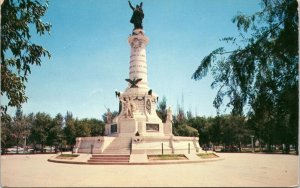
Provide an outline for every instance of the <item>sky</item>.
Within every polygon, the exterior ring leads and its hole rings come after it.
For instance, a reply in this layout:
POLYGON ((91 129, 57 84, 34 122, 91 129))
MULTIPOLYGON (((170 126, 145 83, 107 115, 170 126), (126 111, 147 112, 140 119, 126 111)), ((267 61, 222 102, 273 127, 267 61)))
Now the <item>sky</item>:
MULTIPOLYGON (((50 0, 47 14, 41 19, 52 24, 51 35, 39 36, 33 35, 32 41, 41 45, 51 52, 51 59, 44 58, 41 67, 32 67, 32 72, 26 85, 26 94, 29 98, 22 108, 24 114, 42 112, 48 113, 53 117, 60 112, 64 116, 68 110, 72 112, 74 117, 83 118, 96 118, 100 120, 107 107, 114 111, 118 111, 118 100, 115 96, 115 90, 124 91, 127 86, 125 79, 129 77, 130 47, 128 43, 128 37, 134 26, 129 22, 132 12, 126 0, 50 0)), ((159 95, 160 100, 164 95, 167 100, 167 106, 171 106, 175 114, 179 104, 185 111, 190 110, 193 115, 204 116, 216 116, 216 110, 213 106, 213 101, 218 89, 211 89, 210 85, 213 80, 210 75, 199 81, 192 80, 191 77, 203 58, 213 50, 225 44, 218 39, 225 37, 238 35, 236 26, 231 19, 240 12, 247 14, 252 14, 260 9, 259 1, 254 0, 143 0, 143 8, 145 16, 143 23, 145 34, 149 37, 149 42, 146 48, 148 71, 148 83, 150 88, 159 95)), ((132 5, 140 4, 141 0, 131 0, 132 5)), ((14 109, 9 109, 9 114, 14 114, 14 109)))

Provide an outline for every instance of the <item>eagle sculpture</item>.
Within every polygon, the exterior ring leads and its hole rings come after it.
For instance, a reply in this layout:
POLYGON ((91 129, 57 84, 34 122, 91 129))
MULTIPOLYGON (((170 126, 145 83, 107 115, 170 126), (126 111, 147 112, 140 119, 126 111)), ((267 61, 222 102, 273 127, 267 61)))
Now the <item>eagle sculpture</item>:
POLYGON ((139 79, 134 78, 133 80, 128 79, 124 79, 131 84, 130 88, 138 88, 137 83, 141 81, 143 79, 139 78, 139 79))
POLYGON ((116 97, 120 97, 120 92, 116 91, 115 92, 116 97))

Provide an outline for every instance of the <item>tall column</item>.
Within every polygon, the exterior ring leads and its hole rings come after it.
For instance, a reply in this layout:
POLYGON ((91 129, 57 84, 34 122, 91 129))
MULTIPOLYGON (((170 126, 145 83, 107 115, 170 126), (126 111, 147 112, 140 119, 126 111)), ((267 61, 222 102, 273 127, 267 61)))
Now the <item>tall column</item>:
MULTIPOLYGON (((149 40, 144 34, 144 31, 141 29, 135 29, 132 34, 128 39, 128 41, 131 47, 130 63, 129 74, 129 78, 130 80, 139 79, 143 79, 136 85, 140 88, 144 88, 148 89, 147 72, 146 51, 146 46, 149 40)), ((129 86, 130 88, 130 83, 129 86)))

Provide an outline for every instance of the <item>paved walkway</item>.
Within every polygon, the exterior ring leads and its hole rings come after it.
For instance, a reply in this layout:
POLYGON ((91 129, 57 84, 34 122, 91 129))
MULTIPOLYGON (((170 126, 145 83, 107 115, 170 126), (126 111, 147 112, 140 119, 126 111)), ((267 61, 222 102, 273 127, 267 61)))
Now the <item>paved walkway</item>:
POLYGON ((298 169, 299 163, 298 156, 291 155, 251 154, 219 154, 224 160, 209 162, 189 164, 148 165, 83 165, 65 164, 48 162, 47 160, 52 155, 23 155, 1 156, 1 186, 42 187, 50 186, 55 187, 70 187, 74 186, 79 187, 90 187, 94 186, 99 187, 115 187, 124 186, 129 187, 172 186, 181 187, 194 186, 198 187, 205 186, 231 186, 252 186, 261 187, 265 186, 280 187, 294 186, 298 184, 298 169))

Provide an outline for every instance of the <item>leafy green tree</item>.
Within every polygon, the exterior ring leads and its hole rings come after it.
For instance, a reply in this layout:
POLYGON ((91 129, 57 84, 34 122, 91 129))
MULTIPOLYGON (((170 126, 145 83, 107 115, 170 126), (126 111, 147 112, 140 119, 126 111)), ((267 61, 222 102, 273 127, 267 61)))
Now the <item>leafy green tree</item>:
POLYGON ((34 119, 31 129, 30 135, 29 138, 32 143, 33 143, 35 148, 36 148, 36 145, 39 144, 41 145, 41 150, 43 153, 43 150, 46 143, 47 145, 47 139, 49 134, 49 130, 51 126, 52 122, 52 119, 50 115, 45 113, 38 112, 35 116, 34 119))
POLYGON ((178 113, 176 117, 176 121, 180 124, 180 123, 184 123, 186 120, 185 113, 182 107, 179 106, 178 111, 178 113))
POLYGON ((62 142, 63 136, 63 123, 64 119, 62 115, 59 112, 59 115, 58 113, 54 119, 53 117, 52 123, 50 125, 47 137, 47 145, 53 146, 54 144, 56 148, 59 144, 63 143, 62 142))
POLYGON ((69 145, 73 145, 75 144, 76 134, 75 121, 71 112, 67 112, 66 116, 65 117, 65 126, 63 132, 64 130, 64 137, 66 141, 67 144, 69 145))
POLYGON ((31 72, 31 65, 41 65, 41 58, 45 56, 50 57, 50 53, 40 45, 34 43, 31 39, 32 34, 34 31, 40 36, 50 32, 51 24, 42 22, 42 18, 46 13, 48 6, 47 1, 39 0, 20 0, 16 1, 12 0, 4 0, 1 6, 1 97, 5 96, 9 99, 8 104, 1 104, 1 113, 6 113, 7 108, 8 106, 15 107, 21 107, 22 103, 26 102, 27 98, 25 94, 25 84, 28 80, 28 76, 31 72))
MULTIPOLYGON (((29 124, 29 123, 25 115, 23 115, 21 108, 17 108, 16 114, 11 123, 12 123, 11 130, 11 135, 14 139, 15 140, 15 144, 18 146, 21 144, 22 144, 21 141, 22 141, 26 138, 24 137, 28 137, 30 131, 29 124)), ((18 152, 18 148, 17 146, 17 154, 18 152)))
MULTIPOLYGON (((104 134, 105 128, 105 124, 104 122, 93 118, 94 119, 90 119, 89 122, 91 130, 91 136, 103 136, 104 134)), ((114 112, 113 113, 114 115, 114 112)))
POLYGON ((193 117, 192 113, 189 109, 189 112, 188 110, 186 114, 187 120, 189 120, 193 118, 193 117))
POLYGON ((249 16, 241 14, 234 17, 232 22, 236 23, 241 38, 227 37, 222 40, 230 44, 230 48, 237 47, 233 50, 227 50, 223 47, 214 50, 203 59, 200 65, 191 78, 197 80, 202 79, 210 71, 214 77, 214 81, 211 86, 218 89, 217 95, 214 101, 214 105, 218 110, 226 96, 229 100, 227 106, 232 107, 231 111, 233 115, 243 115, 245 110, 255 126, 257 136, 258 136, 270 145, 280 142, 288 146, 291 144, 298 145, 298 64, 299 60, 298 49, 298 4, 296 0, 275 1, 271 0, 262 0, 261 5, 262 10, 249 16))
POLYGON ((167 114, 167 100, 165 96, 163 96, 162 100, 158 103, 158 107, 156 111, 157 113, 157 114, 164 124, 166 122, 167 114))
POLYGON ((91 127, 89 123, 88 119, 78 120, 77 118, 75 121, 75 131, 76 137, 87 137, 91 135, 91 127))
POLYGON ((4 149, 10 147, 14 145, 14 140, 12 136, 12 119, 9 114, 5 114, 5 115, 1 117, 1 143, 2 153, 4 153, 4 149))
POLYGON ((238 145, 241 149, 241 142, 244 136, 245 124, 245 118, 241 116, 225 115, 218 118, 221 118, 219 119, 221 126, 220 132, 221 142, 226 146, 234 146, 238 145))
POLYGON ((175 129, 174 134, 176 136, 181 136, 194 137, 198 137, 199 135, 198 130, 192 127, 187 124, 181 124, 175 129))
POLYGON ((196 117, 188 120, 188 123, 189 125, 197 130, 199 135, 199 142, 201 145, 206 144, 208 144, 210 140, 210 136, 208 130, 210 126, 209 123, 205 117, 196 117))

